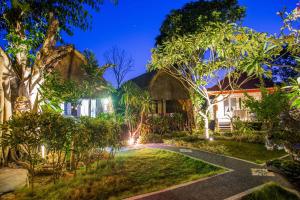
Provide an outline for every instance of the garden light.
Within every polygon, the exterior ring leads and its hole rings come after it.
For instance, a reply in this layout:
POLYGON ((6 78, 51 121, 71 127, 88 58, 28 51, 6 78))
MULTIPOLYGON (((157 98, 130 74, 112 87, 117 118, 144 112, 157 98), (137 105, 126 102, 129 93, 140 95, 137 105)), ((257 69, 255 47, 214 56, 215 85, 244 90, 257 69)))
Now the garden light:
POLYGON ((128 141, 129 146, 130 145, 133 145, 134 143, 134 138, 130 137, 128 141))
POLYGON ((41 147, 42 158, 44 159, 45 157, 45 146, 43 144, 41 147))
POLYGON ((215 138, 211 137, 210 136, 209 141, 214 141, 214 139, 215 138))

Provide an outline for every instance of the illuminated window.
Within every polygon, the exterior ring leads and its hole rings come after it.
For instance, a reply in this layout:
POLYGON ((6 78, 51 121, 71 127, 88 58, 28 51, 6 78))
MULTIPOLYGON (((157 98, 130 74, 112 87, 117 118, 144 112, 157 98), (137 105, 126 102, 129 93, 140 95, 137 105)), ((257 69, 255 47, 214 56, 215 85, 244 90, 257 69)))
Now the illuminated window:
POLYGON ((96 117, 96 99, 92 99, 91 102, 91 109, 90 112, 91 110, 90 116, 92 117, 96 117))
POLYGON ((81 101, 80 112, 81 116, 89 116, 89 100, 88 99, 84 99, 81 101))
POLYGON ((109 98, 105 98, 101 100, 103 109, 103 112, 106 113, 110 112, 110 106, 111 100, 109 98))

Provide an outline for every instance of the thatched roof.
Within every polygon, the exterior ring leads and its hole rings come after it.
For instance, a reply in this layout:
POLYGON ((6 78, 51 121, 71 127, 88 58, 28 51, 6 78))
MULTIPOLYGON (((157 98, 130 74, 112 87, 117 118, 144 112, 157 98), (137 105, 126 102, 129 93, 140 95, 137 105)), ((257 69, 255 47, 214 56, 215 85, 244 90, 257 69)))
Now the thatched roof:
MULTIPOLYGON (((61 60, 55 68, 65 80, 72 80, 76 81, 80 83, 86 80, 86 82, 90 78, 83 68, 82 65, 83 65, 87 64, 87 60, 83 54, 76 50, 75 50, 61 60)), ((109 92, 109 85, 107 81, 103 78, 101 82, 103 83, 99 83, 99 87, 95 87, 94 90, 94 96, 105 95, 103 94, 107 95, 109 92)))
POLYGON ((81 66, 87 63, 86 59, 83 54, 76 50, 74 50, 68 55, 63 58, 58 64, 55 68, 62 76, 63 78, 67 80, 68 79, 79 81, 79 82, 84 80, 87 79, 87 75, 86 73, 81 66))
POLYGON ((161 70, 159 71, 154 71, 145 73, 133 79, 129 80, 133 82, 141 88, 149 91, 151 96, 153 100, 170 100, 189 99, 189 93, 188 91, 181 82, 172 76, 161 70))

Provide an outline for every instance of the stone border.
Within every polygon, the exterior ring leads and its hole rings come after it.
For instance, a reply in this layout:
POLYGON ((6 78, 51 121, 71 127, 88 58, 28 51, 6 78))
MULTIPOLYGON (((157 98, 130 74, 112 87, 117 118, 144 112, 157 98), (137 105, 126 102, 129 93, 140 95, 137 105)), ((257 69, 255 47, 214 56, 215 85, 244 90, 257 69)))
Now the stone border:
MULTIPOLYGON (((245 196, 250 194, 262 188, 266 185, 272 182, 268 182, 266 183, 253 188, 247 190, 238 194, 237 194, 223 200, 238 200, 245 196)), ((288 188, 284 187, 280 185, 280 187, 281 187, 286 190, 296 195, 300 198, 300 193, 295 190, 288 188)))

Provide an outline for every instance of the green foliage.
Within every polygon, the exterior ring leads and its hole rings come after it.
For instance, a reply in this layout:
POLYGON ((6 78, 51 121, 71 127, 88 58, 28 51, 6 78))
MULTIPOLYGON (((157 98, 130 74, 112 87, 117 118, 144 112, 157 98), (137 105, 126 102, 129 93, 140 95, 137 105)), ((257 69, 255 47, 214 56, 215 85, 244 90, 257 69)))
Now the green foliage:
POLYGON ((265 184, 262 188, 251 193, 242 198, 242 200, 267 200, 271 199, 276 200, 297 200, 300 198, 295 194, 290 192, 278 185, 278 184, 271 182, 272 183, 265 184))
POLYGON ((234 118, 233 120, 232 118, 232 125, 234 130, 241 135, 251 135, 253 133, 253 129, 248 125, 248 123, 243 121, 238 118, 234 118))
POLYGON ((267 167, 271 170, 281 174, 288 178, 291 182, 298 181, 299 181, 300 175, 300 163, 295 161, 291 160, 276 159, 266 163, 267 167))
POLYGON ((43 134, 42 140, 45 147, 49 156, 49 161, 52 165, 53 174, 53 178, 54 182, 62 175, 62 171, 65 164, 66 156, 69 153, 70 149, 71 140, 72 136, 76 133, 77 129, 76 128, 76 124, 73 118, 67 118, 63 117, 60 113, 50 112, 44 112, 40 114, 40 123, 39 128, 43 134))
POLYGON ((83 53, 86 59, 87 63, 80 66, 84 72, 84 80, 80 82, 76 80, 66 79, 57 71, 52 72, 44 77, 45 79, 41 87, 40 94, 41 92, 44 101, 47 103, 43 105, 44 109, 49 109, 60 110, 60 104, 63 102, 68 102, 73 105, 77 105, 79 100, 84 97, 90 97, 104 95, 108 93, 110 89, 103 77, 104 71, 110 66, 106 65, 100 68, 94 54, 90 51, 85 50, 83 53))
POLYGON ((130 137, 135 136, 135 134, 140 133, 140 130, 145 117, 147 113, 150 113, 151 109, 151 98, 148 91, 144 90, 140 88, 134 83, 130 81, 130 82, 125 83, 121 88, 121 104, 124 105, 125 109, 124 115, 125 121, 131 134, 130 137))
POLYGON ((164 42, 174 37, 192 34, 200 32, 204 30, 206 25, 210 22, 235 22, 241 19, 245 16, 245 8, 238 5, 238 2, 235 0, 218 0, 208 1, 200 0, 185 4, 182 8, 176 10, 172 10, 167 16, 162 25, 160 29, 160 35, 156 39, 156 44, 160 45, 164 42))
POLYGON ((139 138, 139 143, 143 144, 156 143, 163 143, 162 136, 158 134, 152 133, 148 133, 142 132, 139 138))
POLYGON ((166 134, 170 132, 171 131, 178 131, 183 130, 184 126, 184 120, 182 114, 178 113, 175 113, 171 115, 166 115, 160 116, 162 115, 157 115, 149 116, 145 123, 149 128, 149 132, 161 135, 161 136, 166 134))
POLYGON ((1 125, 1 129, 2 133, 1 142, 3 147, 9 146, 21 150, 19 151, 25 155, 19 159, 27 164, 24 166, 28 169, 30 177, 31 188, 33 191, 33 182, 35 174, 35 169, 37 164, 41 163, 41 155, 39 151, 42 144, 42 139, 44 134, 40 128, 40 118, 39 114, 27 112, 20 115, 14 115, 10 120, 5 122, 1 125))
POLYGON ((279 125, 280 119, 280 114, 289 108, 288 101, 288 99, 285 93, 284 93, 279 90, 275 90, 274 92, 270 92, 263 88, 261 90, 261 99, 258 100, 253 97, 246 94, 247 98, 244 103, 245 103, 245 106, 249 108, 251 113, 255 114, 257 120, 264 123, 265 124, 267 129, 269 130, 279 125))
POLYGON ((79 161, 83 161, 88 169, 91 164, 96 161, 99 161, 102 157, 106 147, 111 147, 110 154, 112 156, 114 156, 116 150, 118 150, 121 146, 121 141, 120 137, 121 129, 121 125, 118 121, 111 117, 109 118, 98 117, 98 118, 85 117, 81 117, 80 122, 79 129, 74 136, 74 145, 77 163, 77 165, 79 161))
POLYGON ((259 33, 245 27, 236 26, 235 24, 221 23, 210 23, 200 32, 195 34, 183 36, 177 38, 173 38, 162 45, 152 50, 152 60, 149 66, 149 70, 163 70, 180 80, 191 90, 189 94, 197 96, 196 103, 201 99, 201 104, 194 104, 196 108, 196 112, 200 114, 205 123, 205 134, 208 139, 209 135, 208 128, 209 109, 217 102, 217 98, 211 99, 207 87, 211 84, 218 84, 221 90, 230 90, 237 89, 241 86, 240 79, 240 75, 244 73, 250 78, 254 76, 263 77, 261 76, 270 75, 264 68, 271 65, 273 58, 281 52, 282 47, 279 41, 269 36, 265 33, 259 33), (226 88, 222 88, 221 83, 224 78, 225 73, 230 82, 226 88))
POLYGON ((201 83, 205 86, 208 84, 207 79, 217 77, 216 70, 231 70, 234 68, 235 72, 247 72, 249 75, 254 74, 263 74, 265 71, 262 65, 264 64, 268 65, 274 55, 278 55, 282 47, 277 47, 278 42, 264 33, 258 33, 246 27, 240 27, 232 24, 212 23, 201 32, 193 35, 185 36, 170 40, 152 51, 152 61, 150 65, 150 69, 166 69, 171 68, 176 70, 182 76, 192 76, 195 81, 191 83, 197 93, 197 88, 201 83), (187 70, 191 73, 184 74, 187 70))
POLYGON ((230 140, 221 140, 223 139, 218 140, 217 138, 213 141, 208 141, 203 139, 196 136, 184 136, 178 138, 174 137, 171 139, 166 139, 163 141, 167 144, 170 144, 182 147, 196 148, 202 150, 220 154, 222 154, 242 159, 254 162, 260 164, 264 163, 269 160, 274 159, 286 155, 286 154, 283 150, 279 151, 278 150, 270 151, 266 149, 264 144, 253 143, 236 141, 230 140))
POLYGON ((106 118, 95 118, 83 117, 76 121, 74 118, 66 118, 58 113, 48 111, 41 113, 36 113, 26 112, 19 115, 14 115, 12 119, 4 123, 1 127, 3 135, 1 139, 1 145, 6 146, 17 147, 22 155, 21 159, 27 164, 32 178, 31 183, 33 183, 34 172, 36 165, 40 163, 51 164, 53 172, 53 179, 55 183, 57 179, 59 179, 66 166, 66 160, 69 153, 73 151, 75 152, 76 162, 84 162, 87 168, 92 164, 90 163, 103 159, 104 152, 106 147, 110 147, 112 150, 110 151, 111 155, 109 156, 113 157, 117 149, 119 149, 121 145, 120 140, 121 125, 114 117, 106 118), (46 158, 42 160, 40 150, 42 145, 44 145, 47 153, 46 158))
POLYGON ((299 108, 300 110, 300 78, 299 76, 297 81, 295 80, 291 80, 292 85, 291 90, 291 91, 288 95, 288 96, 292 102, 291 106, 294 107, 299 108))

